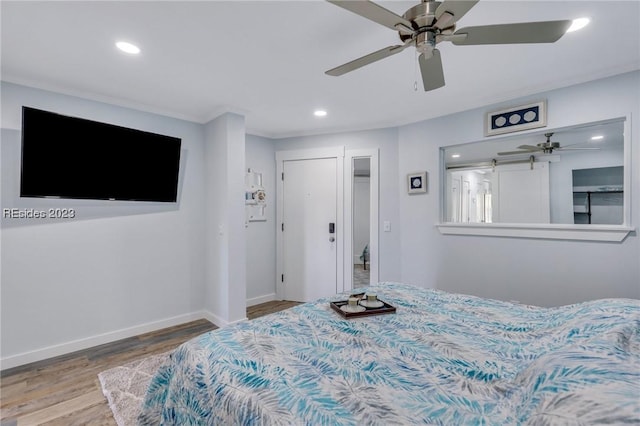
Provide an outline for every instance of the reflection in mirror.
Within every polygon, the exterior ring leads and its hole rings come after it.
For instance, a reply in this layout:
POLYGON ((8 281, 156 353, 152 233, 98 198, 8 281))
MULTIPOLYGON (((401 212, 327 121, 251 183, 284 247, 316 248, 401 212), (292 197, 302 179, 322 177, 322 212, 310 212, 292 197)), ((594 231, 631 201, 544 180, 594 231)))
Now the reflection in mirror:
POLYGON ((353 162, 352 231, 352 236, 353 282, 353 288, 368 286, 370 282, 369 247, 370 243, 370 158, 354 158, 353 162))
POLYGON ((606 224, 621 225, 624 221, 624 118, 561 129, 500 138, 479 142, 442 148, 445 167, 444 221, 458 223, 533 223, 582 224, 606 224))

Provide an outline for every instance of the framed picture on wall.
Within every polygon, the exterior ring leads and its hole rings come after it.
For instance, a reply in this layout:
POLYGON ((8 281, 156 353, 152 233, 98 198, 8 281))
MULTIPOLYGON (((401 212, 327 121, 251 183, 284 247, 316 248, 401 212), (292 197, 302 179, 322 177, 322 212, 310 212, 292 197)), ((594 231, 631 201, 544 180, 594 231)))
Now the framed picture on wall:
POLYGON ((485 136, 490 136, 542 127, 546 127, 547 118, 546 113, 546 101, 543 100, 535 103, 487 113, 485 123, 485 136))
POLYGON ((426 171, 422 172, 409 173, 407 176, 408 190, 408 194, 421 193, 427 193, 427 172, 426 171))

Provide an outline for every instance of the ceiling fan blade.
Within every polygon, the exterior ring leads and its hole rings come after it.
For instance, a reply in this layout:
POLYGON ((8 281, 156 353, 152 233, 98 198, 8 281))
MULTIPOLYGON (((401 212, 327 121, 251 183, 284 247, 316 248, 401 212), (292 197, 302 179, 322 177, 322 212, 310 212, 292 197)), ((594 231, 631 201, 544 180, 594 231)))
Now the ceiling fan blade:
POLYGON ((521 145, 517 147, 520 150, 514 151, 498 152, 498 155, 507 155, 524 154, 528 154, 539 151, 544 151, 544 148, 536 146, 530 145, 521 145))
POLYGON ((427 91, 433 90, 445 86, 444 74, 439 49, 433 49, 433 54, 428 60, 422 52, 419 57, 419 63, 423 82, 424 90, 427 91))
POLYGON ((448 41, 452 42, 456 40, 463 40, 468 36, 465 34, 448 34, 443 33, 436 35, 436 43, 439 43, 443 41, 448 41))
POLYGON ((586 143, 584 142, 580 142, 571 144, 567 145, 563 145, 557 149, 581 149, 594 150, 598 150, 601 148, 597 147, 581 146, 578 145, 583 145, 586 143))
POLYGON ((355 70, 364 66, 388 57, 401 52, 409 46, 413 44, 413 40, 410 40, 403 45, 390 46, 356 59, 325 72, 325 74, 333 76, 339 76, 355 70))
POLYGON ((525 154, 530 154, 531 152, 532 151, 520 150, 518 151, 513 151, 499 152, 496 154, 501 155, 508 155, 525 154))
POLYGON ((550 21, 506 24, 468 27, 457 30, 454 34, 466 34, 467 38, 451 40, 456 45, 508 44, 525 43, 553 43, 562 37, 571 24, 571 20, 562 20, 558 21, 550 21))
POLYGON ((574 150, 600 150, 600 148, 594 147, 575 148, 561 147, 557 148, 554 149, 556 150, 561 150, 565 151, 574 150))
POLYGON ((441 3, 435 11, 436 22, 435 27, 442 29, 450 27, 467 13, 479 0, 446 0, 442 3, 441 3))
POLYGON ((538 146, 528 145, 522 145, 518 146, 518 150, 519 149, 531 151, 536 151, 543 150, 543 148, 538 146))
POLYGON ((408 20, 377 4, 367 0, 326 0, 329 2, 370 20, 396 31, 406 27, 405 29, 413 29, 412 23, 408 20))

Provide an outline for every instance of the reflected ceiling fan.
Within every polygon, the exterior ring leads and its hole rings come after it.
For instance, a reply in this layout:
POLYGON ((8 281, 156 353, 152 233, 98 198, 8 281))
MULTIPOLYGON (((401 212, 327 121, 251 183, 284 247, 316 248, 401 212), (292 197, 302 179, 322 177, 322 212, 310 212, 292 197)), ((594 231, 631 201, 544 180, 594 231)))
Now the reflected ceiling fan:
POLYGON ((439 42, 448 41, 456 45, 475 45, 529 43, 553 43, 562 37, 571 24, 571 20, 548 21, 465 27, 456 31, 456 22, 462 18, 479 0, 446 0, 442 2, 425 0, 409 9, 401 16, 367 0, 328 0, 329 2, 398 32, 402 44, 387 47, 327 71, 328 75, 339 76, 398 53, 411 46, 415 47, 420 54, 418 58, 425 92, 445 86, 444 74, 439 50, 435 47, 439 42))
POLYGON ((564 147, 561 146, 559 142, 554 142, 550 140, 554 133, 545 133, 546 141, 535 145, 520 145, 517 151, 498 152, 498 155, 505 155, 528 154, 539 152, 546 154, 551 154, 555 150, 567 151, 570 150, 598 150, 601 148, 593 147, 582 147, 572 148, 570 147, 578 144, 568 145, 564 147))

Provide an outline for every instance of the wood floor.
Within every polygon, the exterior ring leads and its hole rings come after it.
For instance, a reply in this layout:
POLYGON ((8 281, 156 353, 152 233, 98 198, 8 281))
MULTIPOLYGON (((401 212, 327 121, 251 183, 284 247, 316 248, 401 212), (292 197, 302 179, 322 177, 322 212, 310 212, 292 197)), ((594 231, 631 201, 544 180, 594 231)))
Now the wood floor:
MULTIPOLYGON (((139 359, 171 350, 187 340, 218 327, 205 320, 199 320, 193 322, 145 334, 46 360, 6 370, 0 373, 0 426, 45 425, 116 425, 106 400, 102 393, 97 373, 139 359)), ((247 317, 251 319, 295 306, 298 302, 274 301, 247 308, 247 317)))

